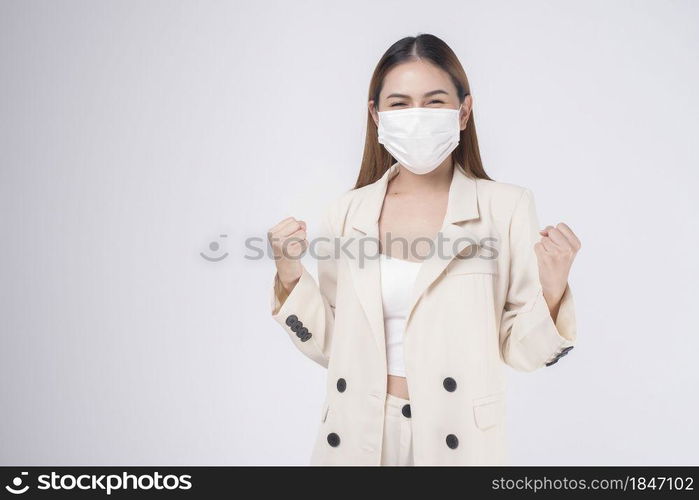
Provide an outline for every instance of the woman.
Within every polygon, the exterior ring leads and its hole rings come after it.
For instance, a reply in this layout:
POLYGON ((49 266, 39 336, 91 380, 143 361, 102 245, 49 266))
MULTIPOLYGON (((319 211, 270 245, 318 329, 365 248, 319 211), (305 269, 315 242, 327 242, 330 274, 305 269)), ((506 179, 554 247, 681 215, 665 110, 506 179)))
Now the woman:
POLYGON ((320 417, 320 426, 311 459, 311 464, 416 465, 506 464, 507 459, 505 431, 505 364, 524 372, 552 365, 573 348, 576 340, 576 324, 568 274, 581 242, 564 222, 540 231, 531 190, 488 178, 481 163, 472 111, 473 101, 465 72, 452 50, 438 37, 425 34, 402 39, 390 47, 378 64, 370 83, 366 143, 356 187, 337 198, 323 213, 323 234, 309 245, 305 223, 290 216, 269 229, 268 236, 277 260, 271 300, 272 315, 304 354, 328 369, 327 393, 320 417), (318 284, 298 259, 310 248, 318 259, 318 284))

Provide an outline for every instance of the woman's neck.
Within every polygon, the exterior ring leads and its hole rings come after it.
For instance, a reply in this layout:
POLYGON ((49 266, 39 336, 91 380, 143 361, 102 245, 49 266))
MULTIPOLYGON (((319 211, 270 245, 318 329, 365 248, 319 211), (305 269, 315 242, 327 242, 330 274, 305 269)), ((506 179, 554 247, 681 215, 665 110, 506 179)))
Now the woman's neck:
POLYGON ((416 174, 408 170, 403 166, 399 164, 398 173, 390 182, 389 189, 391 194, 431 192, 448 191, 452 180, 454 164, 450 156, 438 167, 434 170, 426 174, 416 174))

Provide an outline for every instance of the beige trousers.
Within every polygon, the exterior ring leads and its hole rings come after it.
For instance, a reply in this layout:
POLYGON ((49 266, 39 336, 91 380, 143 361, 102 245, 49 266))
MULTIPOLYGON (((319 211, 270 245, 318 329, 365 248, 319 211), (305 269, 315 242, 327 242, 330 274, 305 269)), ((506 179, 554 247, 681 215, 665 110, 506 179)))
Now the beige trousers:
POLYGON ((391 394, 387 393, 385 404, 385 411, 384 428, 381 459, 381 465, 396 465, 401 466, 414 465, 413 458, 412 433, 409 400, 398 397, 391 394))

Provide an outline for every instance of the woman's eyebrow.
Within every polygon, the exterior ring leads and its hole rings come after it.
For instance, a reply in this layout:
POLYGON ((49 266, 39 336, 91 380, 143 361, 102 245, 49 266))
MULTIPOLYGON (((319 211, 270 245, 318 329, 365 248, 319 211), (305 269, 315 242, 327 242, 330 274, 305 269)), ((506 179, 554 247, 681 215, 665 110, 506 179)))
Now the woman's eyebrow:
MULTIPOLYGON (((425 93, 423 97, 429 97, 433 95, 439 94, 443 94, 448 95, 447 91, 440 89, 438 89, 425 93)), ((401 98, 410 98, 410 96, 405 94, 393 93, 386 97, 387 99, 390 98, 394 97, 401 98)))

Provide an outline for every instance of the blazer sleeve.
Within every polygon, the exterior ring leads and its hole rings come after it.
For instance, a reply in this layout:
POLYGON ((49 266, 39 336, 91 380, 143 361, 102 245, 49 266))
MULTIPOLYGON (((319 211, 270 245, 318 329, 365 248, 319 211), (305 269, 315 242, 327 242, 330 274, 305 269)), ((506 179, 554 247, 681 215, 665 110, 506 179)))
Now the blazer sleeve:
POLYGON ((499 337, 500 349, 504 362, 518 371, 532 371, 545 366, 551 366, 573 349, 577 336, 574 301, 570 285, 566 286, 555 322, 552 318, 544 297, 539 277, 539 268, 534 246, 539 240, 539 224, 533 195, 530 189, 525 188, 515 208, 510 222, 509 235, 510 252, 509 285, 500 324, 499 337))
POLYGON ((313 257, 317 259, 318 284, 304 265, 301 277, 290 293, 286 295, 275 271, 271 293, 271 310, 272 318, 283 327, 296 347, 305 355, 327 369, 331 350, 334 325, 337 275, 337 256, 332 252, 334 238, 331 230, 330 211, 326 209, 321 222, 320 233, 316 239, 310 241, 311 245, 309 249, 313 257))

